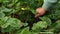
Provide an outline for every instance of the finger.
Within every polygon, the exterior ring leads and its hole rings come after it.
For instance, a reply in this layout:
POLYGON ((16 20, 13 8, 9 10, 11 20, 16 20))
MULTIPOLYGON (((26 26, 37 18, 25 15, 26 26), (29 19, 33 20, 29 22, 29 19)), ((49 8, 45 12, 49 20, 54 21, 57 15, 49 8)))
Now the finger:
POLYGON ((41 14, 37 14, 36 13, 35 18, 38 18, 40 15, 41 14))

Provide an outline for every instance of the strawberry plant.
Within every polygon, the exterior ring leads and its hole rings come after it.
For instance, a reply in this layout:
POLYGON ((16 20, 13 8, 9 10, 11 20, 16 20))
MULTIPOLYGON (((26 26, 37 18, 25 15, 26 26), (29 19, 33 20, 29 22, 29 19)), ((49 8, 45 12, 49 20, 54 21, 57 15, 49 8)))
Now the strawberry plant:
POLYGON ((60 1, 55 5, 57 6, 54 6, 49 10, 46 12, 46 14, 38 18, 39 19, 34 18, 35 14, 36 10, 35 12, 36 8, 37 8, 42 6, 43 4, 43 0, 0 0, 0 34, 59 34, 60 32, 60 1))

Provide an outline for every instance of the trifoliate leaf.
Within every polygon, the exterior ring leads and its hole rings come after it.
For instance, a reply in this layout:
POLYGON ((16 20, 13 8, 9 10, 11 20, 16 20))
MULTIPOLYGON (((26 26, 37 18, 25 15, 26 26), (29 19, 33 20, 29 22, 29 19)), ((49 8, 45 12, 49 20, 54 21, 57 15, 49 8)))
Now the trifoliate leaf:
POLYGON ((24 28, 21 32, 20 34, 31 34, 31 31, 30 33, 29 28, 24 28))
POLYGON ((22 28, 22 24, 21 21, 15 18, 5 17, 4 18, 0 20, 1 24, 2 32, 8 32, 13 31, 20 28, 21 26, 22 28))
POLYGON ((48 25, 46 21, 40 21, 34 24, 33 25, 32 30, 36 30, 39 29, 40 30, 44 28, 47 28, 47 24, 48 25))
POLYGON ((51 23, 51 19, 45 16, 41 17, 38 18, 42 20, 42 21, 46 21, 48 25, 49 26, 50 26, 52 22, 51 23))

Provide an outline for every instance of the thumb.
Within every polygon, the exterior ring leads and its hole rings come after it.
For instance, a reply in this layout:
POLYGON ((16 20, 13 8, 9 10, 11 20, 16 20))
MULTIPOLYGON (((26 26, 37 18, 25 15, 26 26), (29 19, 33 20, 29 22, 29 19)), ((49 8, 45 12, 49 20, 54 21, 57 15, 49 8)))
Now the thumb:
POLYGON ((41 14, 37 14, 36 13, 35 18, 38 18, 40 15, 41 14))

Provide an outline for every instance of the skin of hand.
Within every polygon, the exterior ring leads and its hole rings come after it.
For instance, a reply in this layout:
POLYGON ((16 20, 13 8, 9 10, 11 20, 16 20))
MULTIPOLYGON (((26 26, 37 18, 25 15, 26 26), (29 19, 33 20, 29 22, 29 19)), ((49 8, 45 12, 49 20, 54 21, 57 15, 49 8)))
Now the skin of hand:
POLYGON ((36 12, 35 18, 39 18, 37 17, 44 15, 46 11, 45 12, 44 8, 38 8, 37 7, 36 12))

